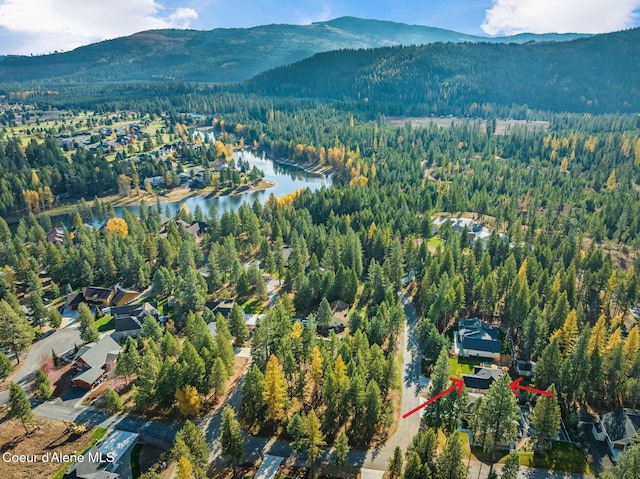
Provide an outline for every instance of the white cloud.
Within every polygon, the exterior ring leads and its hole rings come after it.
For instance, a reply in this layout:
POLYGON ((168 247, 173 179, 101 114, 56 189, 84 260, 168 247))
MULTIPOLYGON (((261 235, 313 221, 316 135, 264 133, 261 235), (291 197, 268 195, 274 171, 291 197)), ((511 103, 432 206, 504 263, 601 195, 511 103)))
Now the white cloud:
POLYGON ((481 26, 484 31, 491 35, 503 34, 508 35, 527 32, 534 33, 545 33, 552 32, 565 33, 569 32, 596 33, 610 32, 633 26, 638 17, 636 11, 640 6, 640 0, 494 0, 491 8, 486 11, 485 19, 481 26))
POLYGON ((112 0, 105 2, 97 0, 0 0, 0 27, 19 39, 19 46, 16 51, 0 53, 46 53, 56 50, 69 50, 81 45, 103 40, 128 35, 142 30, 167 28, 187 28, 192 20, 197 19, 197 13, 194 9, 180 7, 171 12, 166 12, 164 7, 154 0, 112 0))

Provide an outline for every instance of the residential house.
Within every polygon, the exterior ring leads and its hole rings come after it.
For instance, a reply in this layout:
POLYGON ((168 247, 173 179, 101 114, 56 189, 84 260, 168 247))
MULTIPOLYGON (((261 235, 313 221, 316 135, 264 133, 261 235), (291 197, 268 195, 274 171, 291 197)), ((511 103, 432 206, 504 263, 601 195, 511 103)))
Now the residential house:
POLYGON ((462 376, 465 386, 470 392, 483 393, 487 391, 491 385, 501 377, 506 372, 506 368, 502 368, 495 366, 485 366, 481 365, 479 366, 475 366, 473 374, 466 374, 462 376))
MULTIPOLYGON (((450 222, 452 232, 461 233, 466 231, 468 241, 471 242, 480 241, 486 245, 494 231, 486 227, 471 218, 459 217, 455 217, 433 216, 432 219, 435 231, 438 231, 445 223, 450 222)), ((499 234, 500 238, 505 239, 507 238, 504 234, 499 234)))
POLYGON ((634 443, 640 442, 638 435, 640 428, 640 410, 634 409, 623 408, 601 415, 599 422, 593 424, 592 431, 595 439, 606 442, 614 458, 618 459, 619 455, 628 447, 634 443))
POLYGON ((128 337, 138 337, 140 333, 145 316, 152 316, 158 320, 159 312, 152 303, 144 302, 146 303, 135 305, 128 305, 110 308, 110 314, 114 317, 115 329, 115 336, 118 341, 122 342, 128 337))
POLYGON ((71 380, 74 386, 88 389, 92 389, 102 382, 106 377, 110 371, 114 369, 116 359, 120 351, 120 345, 111 335, 105 336, 96 343, 89 343, 81 347, 76 354, 70 369, 75 373, 71 380))
POLYGON ((220 298, 215 300, 206 302, 204 306, 209 309, 215 314, 220 313, 223 317, 228 318, 235 303, 233 299, 224 298, 220 298))
POLYGON ((516 373, 520 376, 527 377, 535 377, 536 366, 537 366, 536 362, 520 360, 516 360, 515 365, 515 369, 516 373))
POLYGON ((84 287, 81 292, 70 293, 67 297, 67 305, 72 309, 77 309, 78 305, 83 302, 99 305, 100 307, 121 306, 126 304, 136 298, 140 293, 134 290, 128 290, 118 285, 116 285, 110 288, 106 288, 90 286, 84 287))
POLYGON ((131 477, 130 460, 130 452, 137 442, 140 434, 119 430, 111 432, 98 444, 90 449, 82 455, 82 460, 77 460, 67 471, 62 479, 118 479, 121 477, 131 477))
POLYGON ((502 344, 498 338, 498 330, 492 327, 478 318, 473 318, 459 321, 458 327, 458 331, 454 333, 454 352, 461 357, 478 357, 482 358, 493 359, 500 355, 502 351, 502 344))
POLYGON ((54 227, 46 234, 46 238, 48 242, 54 244, 59 243, 63 244, 66 240, 65 236, 65 232, 63 228, 58 227, 54 227))

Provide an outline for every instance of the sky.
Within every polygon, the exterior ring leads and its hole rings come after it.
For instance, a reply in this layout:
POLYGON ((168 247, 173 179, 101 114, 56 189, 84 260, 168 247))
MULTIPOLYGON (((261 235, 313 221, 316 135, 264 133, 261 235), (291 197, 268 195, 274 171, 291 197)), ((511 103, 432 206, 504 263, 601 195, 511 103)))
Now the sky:
POLYGON ((444 28, 470 34, 489 36, 500 36, 527 32, 536 33, 559 32, 603 33, 640 26, 640 0, 274 0, 268 1, 252 0, 96 0, 0 0, 0 55, 13 54, 39 54, 71 50, 79 46, 107 39, 129 35, 139 31, 164 28, 188 28, 206 30, 217 28, 248 27, 273 23, 306 24, 348 15, 444 28))

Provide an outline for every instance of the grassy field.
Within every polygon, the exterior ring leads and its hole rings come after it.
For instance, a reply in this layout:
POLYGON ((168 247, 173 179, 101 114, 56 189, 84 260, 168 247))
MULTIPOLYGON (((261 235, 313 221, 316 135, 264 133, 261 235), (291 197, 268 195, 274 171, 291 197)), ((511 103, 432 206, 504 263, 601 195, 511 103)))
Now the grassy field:
POLYGON ((450 365, 450 373, 454 376, 465 374, 470 374, 474 372, 474 366, 480 365, 482 361, 475 359, 459 358, 453 357, 449 357, 450 365))
POLYGON ((96 321, 96 326, 99 332, 103 332, 115 329, 115 318, 114 318, 110 315, 106 315, 96 321))
POLYGON ((532 452, 520 452, 520 464, 524 466, 552 470, 582 474, 593 474, 581 450, 575 446, 569 443, 557 442, 553 442, 550 450, 542 452, 538 451, 532 452))
POLYGON ((436 249, 442 244, 442 241, 440 237, 440 236, 437 236, 437 235, 430 238, 427 243, 428 246, 433 248, 436 249))

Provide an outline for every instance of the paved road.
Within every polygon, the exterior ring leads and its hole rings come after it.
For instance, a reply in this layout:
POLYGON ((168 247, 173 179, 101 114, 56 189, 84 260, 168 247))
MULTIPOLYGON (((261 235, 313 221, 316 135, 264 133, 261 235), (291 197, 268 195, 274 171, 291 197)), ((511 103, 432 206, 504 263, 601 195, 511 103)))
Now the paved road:
MULTIPOLYGON (((414 306, 409 297, 402 295, 401 299, 403 303, 406 317, 402 355, 402 394, 400 415, 418 406, 422 401, 419 396, 420 388, 420 372, 421 364, 418 340, 416 331, 417 321, 417 314, 414 306)), ((399 446, 404 452, 419 430, 422 416, 417 412, 405 419, 400 418, 400 423, 394 435, 390 437, 382 447, 370 450, 367 454, 363 467, 376 470, 386 470, 388 465, 388 459, 393 456, 394 449, 399 446)))
MULTIPOLYGON (((560 471, 551 471, 525 467, 521 467, 519 472, 518 479, 595 479, 595 476, 564 472, 560 471)), ((469 479, 487 479, 490 468, 490 465, 476 461, 470 461, 469 466, 469 479)), ((494 471, 500 472, 502 470, 503 464, 494 464, 494 471)))
POLYGON ((34 413, 38 416, 89 425, 138 433, 147 441, 163 447, 168 447, 172 445, 176 432, 181 428, 181 423, 176 423, 158 420, 150 420, 138 417, 125 415, 110 415, 97 408, 86 406, 75 408, 57 401, 49 401, 37 405, 34 409, 34 413))
MULTIPOLYGON (((27 356, 22 360, 22 364, 18 370, 9 380, 17 383, 27 390, 35 374, 41 368, 41 361, 43 357, 50 357, 53 349, 58 356, 75 347, 73 346, 85 343, 80 338, 79 332, 76 320, 76 312, 66 309, 64 313, 62 327, 33 344, 27 356)), ((0 393, 0 404, 7 404, 9 397, 8 390, 0 393)))

